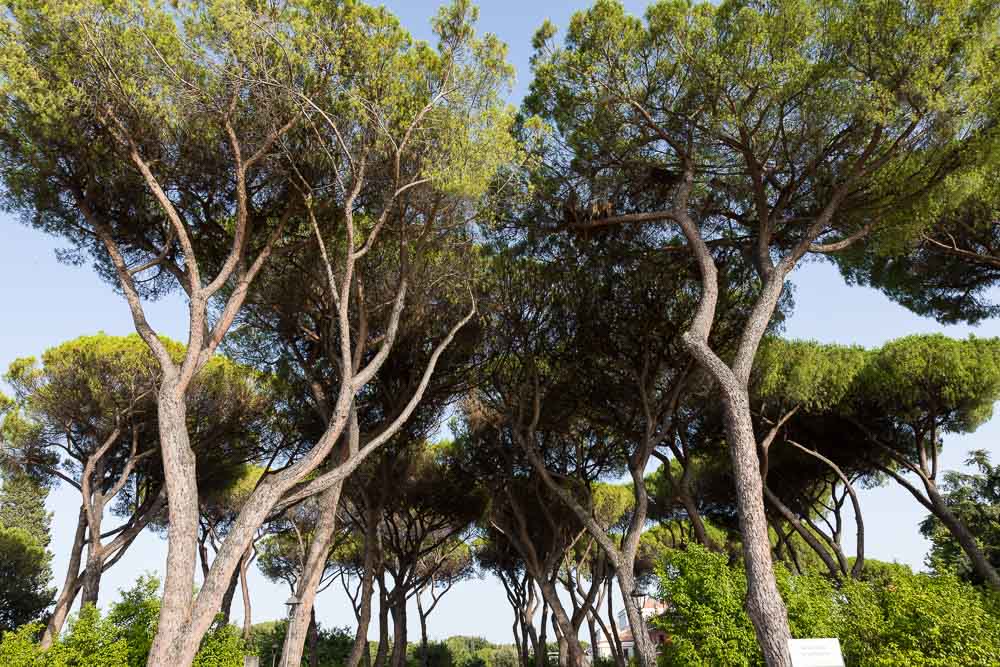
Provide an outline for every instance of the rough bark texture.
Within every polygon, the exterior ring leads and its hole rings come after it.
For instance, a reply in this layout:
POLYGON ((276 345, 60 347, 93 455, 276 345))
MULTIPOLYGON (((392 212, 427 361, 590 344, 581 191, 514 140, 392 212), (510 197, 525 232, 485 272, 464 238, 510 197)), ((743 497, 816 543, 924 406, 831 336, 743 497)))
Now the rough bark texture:
MULTIPOLYGON (((308 637, 309 657, 309 663, 310 667, 318 667, 319 663, 319 656, 318 652, 319 640, 318 629, 315 617, 315 607, 310 612, 310 619, 307 633, 308 637)), ((300 663, 291 663, 293 665, 300 663)))
MULTIPOLYGON (((554 628, 557 629, 560 648, 560 660, 562 664, 564 651, 566 664, 570 667, 582 667, 584 663, 584 653, 578 638, 579 625, 575 625, 565 610, 558 597, 557 590, 551 581, 538 582, 542 593, 552 611, 554 628)), ((542 652, 546 648, 542 646, 542 652)))
POLYGON ((790 637, 786 608, 777 588, 772 561, 767 521, 763 500, 763 486, 759 471, 759 462, 756 451, 756 442, 752 427, 749 399, 745 390, 733 392, 736 400, 724 400, 726 429, 737 491, 737 506, 743 540, 743 552, 748 584, 747 609, 768 667, 791 667, 788 645, 790 637))
POLYGON ((161 387, 158 399, 158 421, 168 499, 169 535, 163 595, 157 633, 153 641, 148 662, 151 667, 165 667, 191 664, 204 632, 191 631, 192 592, 195 587, 195 569, 197 561, 198 525, 199 520, 195 457, 190 445, 186 421, 186 406, 183 393, 175 388, 177 382, 165 379, 161 387))
POLYGON ((305 567, 296 589, 296 596, 299 602, 290 619, 283 650, 283 659, 287 665, 300 665, 307 636, 314 620, 314 604, 318 588, 323 575, 336 530, 337 511, 343 484, 336 484, 319 496, 318 503, 321 510, 315 529, 305 567))
POLYGON ((407 625, 407 619, 406 600, 405 596, 397 595, 390 600, 390 612, 392 617, 393 633, 392 650, 390 662, 391 667, 406 667, 407 625))
POLYGON ((227 626, 230 620, 232 604, 235 596, 236 589, 240 579, 241 570, 237 569, 233 574, 230 580, 230 584, 225 593, 220 607, 220 611, 222 615, 222 623, 227 626))
POLYGON ((388 628, 389 622, 389 610, 388 597, 386 593, 386 587, 383 573, 381 572, 378 580, 380 593, 379 616, 379 639, 374 663, 374 667, 384 667, 388 658, 389 644, 388 628))
POLYGON ((346 662, 346 667, 358 667, 363 657, 369 654, 367 635, 371 617, 375 577, 376 543, 377 536, 375 532, 377 528, 374 521, 369 520, 369 527, 366 531, 364 551, 364 565, 362 575, 361 602, 358 617, 358 624, 351 652, 346 662))
POLYGON ((86 518, 84 510, 81 508, 78 520, 78 524, 70 554, 70 558, 64 583, 54 609, 41 639, 40 645, 44 649, 49 648, 60 633, 67 617, 78 590, 79 571, 82 558, 83 544, 86 533, 86 518))
POLYGON ((247 574, 250 558, 250 553, 249 549, 241 560, 239 567, 241 592, 243 604, 243 629, 242 636, 245 641, 250 641, 252 634, 252 611, 247 574))
POLYGON ((975 537, 962 522, 958 520, 948 507, 944 499, 937 490, 936 485, 931 482, 925 484, 930 501, 935 515, 956 539, 969 559, 975 572, 991 588, 996 591, 1000 591, 1000 575, 992 566, 980 548, 975 537))

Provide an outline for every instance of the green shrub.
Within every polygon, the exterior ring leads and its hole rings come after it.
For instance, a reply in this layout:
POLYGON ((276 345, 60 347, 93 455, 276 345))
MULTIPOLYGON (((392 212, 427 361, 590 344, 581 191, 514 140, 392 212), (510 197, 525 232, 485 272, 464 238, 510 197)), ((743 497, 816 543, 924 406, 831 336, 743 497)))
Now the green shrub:
MULTIPOLYGON (((66 632, 45 652, 36 643, 42 626, 36 623, 26 625, 15 631, 5 633, 0 641, 0 664, 4 667, 141 667, 145 665, 155 632, 160 603, 157 593, 160 584, 154 576, 144 576, 130 589, 121 592, 121 600, 114 605, 105 619, 93 605, 85 605, 78 615, 70 619, 66 632)), ((206 635, 193 664, 197 667, 241 667, 246 648, 236 627, 216 623, 206 635)))
MULTIPOLYGON (((905 566, 871 562, 862 581, 847 581, 837 586, 820 574, 793 576, 780 565, 776 566, 778 585, 787 606, 792 637, 839 637, 846 662, 853 667, 950 667, 956 665, 991 667, 1000 664, 1000 615, 992 595, 950 576, 915 573, 905 566)), ((671 636, 661 653, 661 663, 665 666, 755 666, 763 664, 751 623, 742 604, 746 594, 746 576, 741 566, 729 566, 726 557, 693 544, 684 550, 669 550, 659 568, 659 597, 668 604, 669 611, 654 622, 671 636)))

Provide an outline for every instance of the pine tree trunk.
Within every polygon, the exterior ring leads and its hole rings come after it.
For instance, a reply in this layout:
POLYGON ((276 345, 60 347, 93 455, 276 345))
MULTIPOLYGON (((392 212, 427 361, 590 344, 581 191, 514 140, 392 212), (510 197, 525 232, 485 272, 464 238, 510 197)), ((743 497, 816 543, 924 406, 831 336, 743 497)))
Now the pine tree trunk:
POLYGON ((310 620, 308 630, 309 662, 310 667, 319 667, 319 638, 318 629, 315 616, 315 609, 314 606, 310 613, 310 620))
POLYGON ((961 521, 952 513, 943 497, 938 493, 935 483, 925 481, 925 486, 935 515, 956 539, 969 559, 975 573, 991 588, 995 591, 1000 591, 1000 575, 995 568, 991 565, 979 546, 975 537, 961 521))
POLYGON ((164 380, 158 398, 158 420, 162 458, 167 491, 169 527, 168 548, 165 571, 164 588, 156 634, 152 643, 148 663, 148 667, 176 667, 190 665, 200 643, 202 633, 192 632, 191 624, 192 592, 195 588, 195 570, 198 557, 198 494, 194 453, 191 449, 187 430, 185 396, 172 381, 164 380))
POLYGON ((777 588, 772 561, 767 521, 763 500, 763 488, 751 419, 749 399, 746 389, 731 386, 723 392, 726 430, 736 487, 737 506, 743 540, 743 553, 748 585, 746 606, 767 665, 771 667, 791 667, 788 645, 790 637, 786 608, 777 588))
POLYGON ((249 642, 252 638, 253 631, 251 601, 249 593, 249 586, 247 578, 247 573, 250 556, 250 550, 248 549, 241 560, 239 566, 241 591, 243 603, 243 640, 249 642))
POLYGON ((370 662, 370 654, 367 636, 371 618, 375 573, 375 542, 374 527, 368 529, 365 539, 365 550, 362 577, 361 604, 357 629, 351 652, 346 662, 346 667, 357 667, 365 655, 370 662))
POLYGON ((384 667, 386 663, 389 649, 388 623, 389 619, 389 612, 388 597, 386 593, 385 586, 384 575, 380 575, 379 580, 380 599, 379 612, 379 640, 374 663, 374 667, 384 667))
POLYGON ((395 595, 390 610, 392 616, 393 628, 393 637, 391 659, 390 663, 391 667, 406 667, 407 633, 406 623, 407 623, 406 600, 404 596, 400 595, 395 595))
POLYGON ((325 570, 336 529, 336 520, 342 484, 336 484, 318 495, 318 505, 321 510, 316 524, 305 567, 296 590, 297 604, 290 620, 283 650, 287 665, 300 665, 308 632, 314 616, 314 605, 317 592, 325 570))
POLYGON ((40 645, 42 649, 48 649, 59 635, 71 608, 79 588, 79 573, 86 534, 86 518, 85 511, 81 507, 79 515, 77 528, 70 554, 70 558, 63 587, 58 598, 54 609, 41 639, 40 645))
POLYGON ((234 599, 237 586, 239 582, 240 574, 240 570, 238 569, 233 572, 229 585, 223 598, 220 610, 222 617, 222 625, 228 625, 230 621, 232 604, 234 599))

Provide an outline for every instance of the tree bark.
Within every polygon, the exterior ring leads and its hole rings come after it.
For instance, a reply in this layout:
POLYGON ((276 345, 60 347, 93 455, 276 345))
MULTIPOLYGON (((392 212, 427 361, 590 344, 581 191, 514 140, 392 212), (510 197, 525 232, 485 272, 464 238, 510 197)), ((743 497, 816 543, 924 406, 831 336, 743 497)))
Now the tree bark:
POLYGON ((307 634, 308 634, 309 656, 309 663, 310 667, 319 667, 319 656, 318 652, 319 644, 319 640, 318 629, 315 617, 315 610, 314 607, 310 610, 310 619, 307 634))
POLYGON ((51 616, 41 639, 40 645, 42 649, 48 649, 59 635, 71 608, 79 588, 78 581, 87 524, 85 512, 81 506, 76 531, 71 549, 69 562, 63 586, 51 616))
POLYGON ((613 582, 610 578, 607 583, 607 592, 606 596, 610 630, 612 635, 609 639, 617 667, 625 667, 626 663, 624 658, 623 649, 618 628, 616 615, 613 608, 613 582))
POLYGON ((558 629, 558 637, 560 644, 560 663, 564 661, 563 654, 565 650, 565 663, 570 667, 582 667, 584 655, 577 634, 578 629, 567 614, 558 597, 557 590, 551 581, 538 582, 542 593, 552 611, 554 627, 558 629))
POLYGON ((726 430, 735 478, 738 513, 743 540, 743 552, 748 584, 746 606, 767 665, 771 667, 791 667, 788 646, 790 635, 785 605, 777 588, 771 556, 767 521, 763 501, 763 486, 760 474, 760 465, 756 450, 756 442, 752 427, 749 399, 746 389, 730 386, 731 398, 724 398, 726 430))
POLYGON ((178 387, 178 378, 164 378, 158 397, 158 422, 168 502, 169 535, 163 595, 156 634, 152 643, 148 664, 152 667, 174 667, 191 664, 204 631, 191 627, 191 612, 197 559, 198 529, 199 516, 195 456, 190 446, 186 420, 187 411, 184 390, 178 387))
POLYGON ((389 647, 388 625, 389 623, 389 607, 385 581, 384 573, 380 572, 379 577, 379 590, 380 594, 379 615, 379 640, 374 663, 374 667, 384 667, 387 659, 389 647))
POLYGON ((234 599, 237 586, 240 580, 241 570, 238 569, 233 572, 229 586, 224 594, 220 609, 222 616, 222 625, 228 625, 230 621, 232 604, 234 599))
POLYGON ((247 574, 250 557, 250 551, 249 549, 241 560, 239 565, 241 592, 243 604, 243 632, 242 634, 244 641, 251 641, 253 632, 251 601, 249 593, 249 586, 247 578, 247 574))
POLYGON ((975 537, 961 521, 952 513, 943 497, 939 493, 933 481, 925 481, 925 487, 935 515, 956 539, 969 559, 976 574, 991 588, 995 591, 1000 591, 1000 575, 987 559, 978 544, 975 537))
POLYGON ((549 614, 549 606, 547 600, 543 600, 543 604, 538 636, 538 640, 536 644, 535 661, 536 667, 545 667, 548 663, 547 632, 547 626, 549 614))
POLYGON ((365 535, 364 558, 362 577, 361 604, 359 613, 357 630, 351 652, 346 662, 346 667, 357 667, 361 661, 363 656, 369 653, 367 634, 371 619, 372 603, 374 588, 377 527, 369 513, 369 526, 365 535))
POLYGON ((343 483, 338 483, 321 494, 318 499, 318 504, 321 509, 304 569, 296 590, 297 604, 290 620, 283 649, 284 665, 300 665, 308 632, 314 616, 314 604, 320 582, 324 573, 336 530, 337 511, 343 483))
POLYGON ((427 626, 426 622, 427 616, 423 607, 421 596, 421 592, 418 588, 416 592, 416 603, 420 622, 421 640, 421 665, 424 667, 429 667, 428 645, 427 626))
POLYGON ((392 617, 393 631, 392 651, 390 663, 391 667, 406 667, 407 631, 407 620, 406 599, 404 595, 395 594, 391 598, 390 612, 392 617))

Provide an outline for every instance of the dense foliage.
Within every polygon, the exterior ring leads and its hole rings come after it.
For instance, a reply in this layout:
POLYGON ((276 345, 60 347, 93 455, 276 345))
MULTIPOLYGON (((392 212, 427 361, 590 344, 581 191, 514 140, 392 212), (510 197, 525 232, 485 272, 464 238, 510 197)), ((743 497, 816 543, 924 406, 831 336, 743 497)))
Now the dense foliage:
POLYGON ((0 662, 18 667, 238 665, 247 651, 268 662, 320 667, 545 667, 554 652, 562 667, 584 667, 587 644, 606 647, 605 664, 676 665, 788 665, 789 637, 838 636, 852 666, 1000 664, 1000 468, 976 451, 966 471, 945 471, 940 453, 990 420, 1000 393, 1000 339, 908 334, 874 348, 782 339, 782 324, 796 309, 787 286, 810 256, 831 257, 850 281, 877 287, 913 311, 947 321, 977 321, 1000 314, 992 292, 1000 278, 1000 4, 993 0, 652 0, 640 17, 618 0, 595 0, 572 15, 563 33, 546 21, 531 39, 531 81, 519 112, 506 102, 513 77, 505 43, 477 27, 479 12, 470 0, 453 0, 432 15, 429 41, 418 40, 386 9, 358 0, 3 0, 0 18, 0 207, 68 245, 60 260, 88 264, 126 300, 134 336, 85 335, 9 365, 0 402, 0 662), (873 561, 866 555, 864 489, 895 483, 925 512, 931 575, 873 561), (513 615, 514 646, 495 646, 472 636, 431 642, 430 619, 444 595, 478 571, 498 576, 513 615), (163 583, 144 577, 103 615, 99 611, 101 577, 148 528, 168 540, 163 583), (79 492, 76 527, 61 591, 50 591, 48 489, 79 492), (250 568, 290 588, 289 620, 253 625, 250 568), (165 339, 147 316, 147 303, 167 294, 185 299, 183 344, 165 339), (317 623, 318 594, 343 587, 358 623, 354 632, 317 623), (651 634, 639 602, 653 585, 667 608, 651 634), (228 624, 238 596, 243 600, 243 632, 228 624), (407 639, 415 606, 421 642, 407 639), (449 415, 453 440, 436 442, 449 415), (634 644, 624 649, 622 613, 634 644))
POLYGON ((44 503, 49 491, 25 475, 6 474, 0 482, 0 635, 41 617, 51 606, 56 591, 50 587, 52 554, 47 548, 51 539, 50 530, 51 516, 46 510, 44 503))
MULTIPOLYGON (((871 563, 864 579, 836 585, 820 575, 793 575, 780 567, 778 581, 789 611, 789 619, 794 637, 839 637, 846 663, 856 667, 994 665, 1000 660, 1000 611, 993 597, 949 575, 914 573, 905 566, 871 563)), ((724 556, 694 545, 682 550, 668 550, 659 570, 658 596, 670 607, 655 623, 670 635, 661 653, 663 665, 763 665, 743 604, 747 582, 741 566, 729 564, 724 556)))
MULTIPOLYGON (((146 662, 155 632, 160 603, 158 595, 159 582, 155 577, 142 576, 131 589, 121 591, 121 599, 112 605, 108 614, 104 617, 94 605, 84 605, 79 614, 72 618, 66 631, 52 647, 43 650, 36 641, 41 628, 36 622, 21 626, 18 630, 5 633, 0 640, 0 663, 6 667, 142 667, 146 662)), ((247 649, 237 629, 231 626, 219 625, 206 634, 194 663, 198 667, 242 667, 247 649)))

